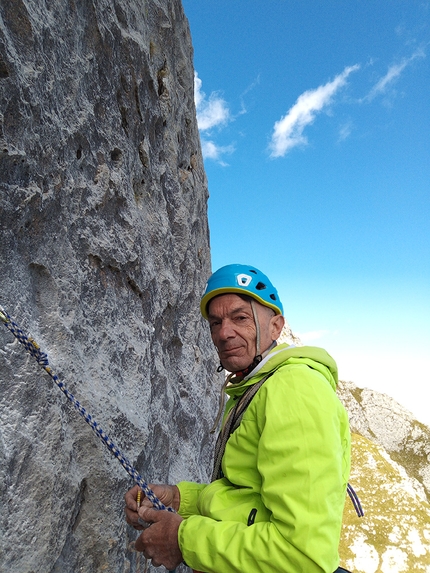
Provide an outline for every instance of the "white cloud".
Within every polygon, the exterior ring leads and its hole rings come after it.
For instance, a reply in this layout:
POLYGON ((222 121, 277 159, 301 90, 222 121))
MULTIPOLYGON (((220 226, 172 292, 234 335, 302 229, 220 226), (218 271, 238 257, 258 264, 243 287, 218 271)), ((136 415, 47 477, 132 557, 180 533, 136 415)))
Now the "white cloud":
POLYGON ((202 89, 202 81, 198 76, 197 71, 194 74, 194 95, 198 126, 201 136, 202 153, 204 159, 211 159, 216 161, 223 166, 227 165, 222 158, 223 155, 233 153, 235 149, 233 145, 223 146, 217 144, 213 141, 206 138, 203 134, 213 128, 225 126, 231 119, 230 111, 225 101, 218 94, 218 92, 212 92, 208 99, 202 89))
POLYGON ((389 86, 399 78, 401 74, 408 65, 418 57, 425 57, 425 52, 421 49, 417 49, 409 58, 405 58, 399 63, 391 65, 386 73, 374 86, 368 94, 364 97, 362 101, 371 101, 378 95, 386 93, 389 86))
POLYGON ((338 142, 341 142, 347 139, 350 135, 352 131, 352 123, 353 122, 349 121, 345 123, 339 128, 339 131, 338 142))
POLYGON ((258 75, 254 81, 247 87, 241 95, 240 97, 241 103, 241 110, 238 115, 242 115, 247 113, 247 109, 245 103, 245 96, 255 88, 260 82, 260 75, 258 75))
POLYGON ((217 161, 224 166, 228 165, 222 160, 222 155, 233 153, 235 149, 233 145, 225 146, 219 146, 212 141, 203 139, 201 139, 202 151, 203 157, 217 161))
POLYGON ((270 145, 271 153, 271 157, 279 157, 283 156, 295 146, 307 143, 307 139, 303 134, 305 127, 313 122, 317 113, 332 102, 332 100, 337 91, 346 84, 347 78, 351 72, 358 70, 360 66, 358 64, 353 66, 348 67, 332 81, 320 86, 313 90, 309 90, 300 95, 295 103, 290 109, 287 114, 274 124, 274 131, 270 145))
POLYGON ((194 95, 197 117, 198 127, 200 131, 205 131, 217 126, 224 125, 228 122, 230 115, 226 102, 219 96, 217 92, 212 92, 208 99, 202 89, 202 82, 195 71, 194 78, 194 95))

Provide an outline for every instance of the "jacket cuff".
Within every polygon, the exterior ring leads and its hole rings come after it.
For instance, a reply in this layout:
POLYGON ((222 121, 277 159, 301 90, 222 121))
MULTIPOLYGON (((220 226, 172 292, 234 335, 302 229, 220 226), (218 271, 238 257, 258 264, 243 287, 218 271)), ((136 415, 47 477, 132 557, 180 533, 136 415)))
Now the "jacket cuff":
POLYGON ((177 484, 180 494, 180 504, 178 512, 180 516, 186 519, 192 515, 198 514, 197 505, 198 500, 201 493, 206 487, 206 484, 200 484, 193 482, 182 481, 177 484))

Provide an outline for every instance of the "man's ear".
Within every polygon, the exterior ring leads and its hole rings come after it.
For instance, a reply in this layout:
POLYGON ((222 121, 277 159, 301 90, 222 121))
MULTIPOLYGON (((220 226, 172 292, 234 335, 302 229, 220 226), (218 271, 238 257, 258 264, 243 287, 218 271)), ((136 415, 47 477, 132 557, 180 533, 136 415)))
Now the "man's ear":
POLYGON ((278 339, 281 333, 285 323, 285 318, 281 315, 276 315, 270 320, 271 336, 272 340, 274 341, 278 339))

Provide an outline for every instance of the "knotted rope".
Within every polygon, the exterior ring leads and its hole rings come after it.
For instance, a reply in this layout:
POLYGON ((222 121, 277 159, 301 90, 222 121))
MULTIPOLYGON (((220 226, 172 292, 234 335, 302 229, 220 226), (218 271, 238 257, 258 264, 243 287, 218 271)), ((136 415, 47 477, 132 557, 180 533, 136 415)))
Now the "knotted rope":
POLYGON ((0 306, 0 320, 4 323, 6 327, 36 360, 55 382, 58 387, 72 403, 76 409, 95 433, 109 449, 112 454, 121 464, 127 472, 140 487, 146 496, 152 503, 156 509, 174 512, 173 508, 165 506, 156 496, 147 483, 102 428, 67 388, 50 366, 47 354, 41 351, 39 346, 34 339, 28 336, 21 329, 12 319, 2 306, 0 306))

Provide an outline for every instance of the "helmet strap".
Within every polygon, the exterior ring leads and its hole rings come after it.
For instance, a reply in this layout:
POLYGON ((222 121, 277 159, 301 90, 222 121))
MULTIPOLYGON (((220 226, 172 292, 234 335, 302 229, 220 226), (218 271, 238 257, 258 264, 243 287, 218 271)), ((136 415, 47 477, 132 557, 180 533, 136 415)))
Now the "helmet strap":
MULTIPOLYGON (((250 302, 253 315, 255 325, 256 329, 256 357, 260 355, 260 327, 256 309, 255 302, 252 298, 250 302)), ((260 358, 259 362, 260 360, 261 362, 261 356, 260 358)))

